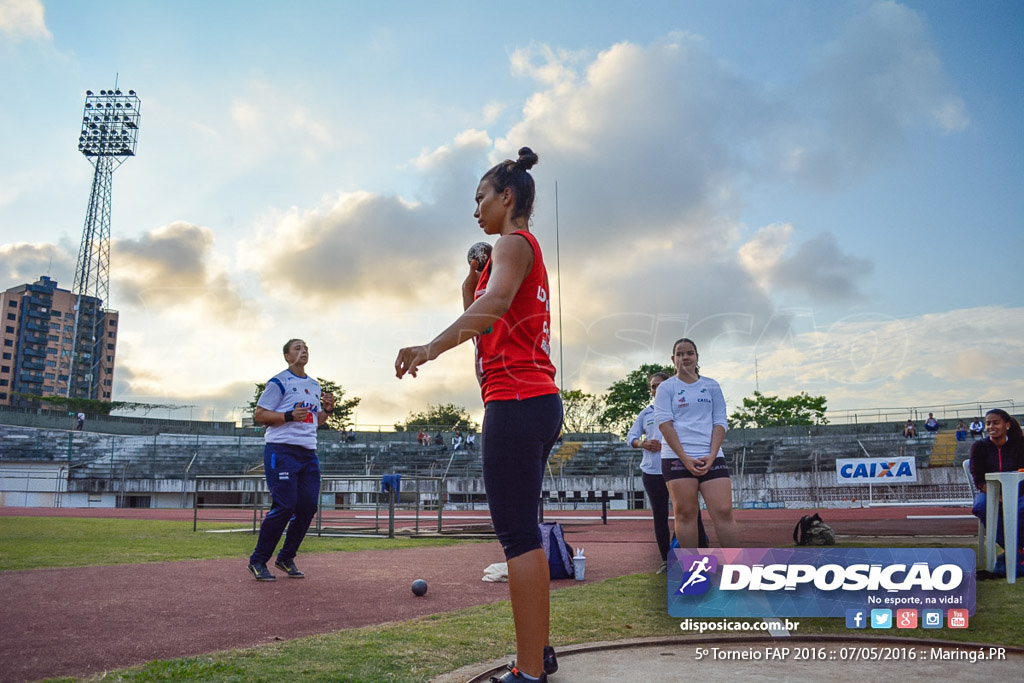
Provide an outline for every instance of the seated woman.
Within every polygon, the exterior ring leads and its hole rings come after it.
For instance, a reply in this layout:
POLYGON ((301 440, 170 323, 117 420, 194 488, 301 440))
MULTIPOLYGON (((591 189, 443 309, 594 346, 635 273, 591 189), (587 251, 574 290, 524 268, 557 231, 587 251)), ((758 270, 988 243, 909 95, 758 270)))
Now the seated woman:
POLYGON ((964 420, 959 420, 957 425, 956 432, 956 441, 966 441, 967 437, 967 428, 963 421, 964 420))
POLYGON ((984 434, 984 429, 982 421, 980 417, 974 419, 971 423, 969 427, 970 433, 973 439, 977 439, 981 438, 984 434))
MULTIPOLYGON (((972 477, 979 492, 975 498, 972 513, 984 522, 986 518, 987 500, 985 475, 990 472, 1005 472, 1016 471, 1024 466, 1024 434, 1018 421, 1002 409, 994 409, 985 414, 985 424, 988 437, 975 442, 972 446, 970 458, 972 477)), ((1007 542, 1015 542, 1020 549, 1019 530, 1017 539, 1004 539, 1004 533, 1002 515, 998 516, 997 535, 997 543, 1005 548, 1007 542)), ((1024 529, 1024 496, 1018 498, 1018 530, 1024 529)), ((1018 550, 1018 561, 1022 561, 1022 556, 1018 550)))
POLYGON ((915 426, 913 420, 908 419, 904 427, 903 436, 906 438, 916 438, 917 435, 915 426))

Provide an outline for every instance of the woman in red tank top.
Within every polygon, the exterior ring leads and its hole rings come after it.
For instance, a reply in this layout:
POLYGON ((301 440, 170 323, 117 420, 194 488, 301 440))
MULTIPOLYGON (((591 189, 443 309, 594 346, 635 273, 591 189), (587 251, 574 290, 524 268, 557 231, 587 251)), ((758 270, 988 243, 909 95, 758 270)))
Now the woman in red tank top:
POLYGON ((483 475, 492 522, 508 563, 509 586, 516 631, 517 658, 498 682, 545 680, 557 669, 557 660, 549 643, 549 565, 541 543, 537 517, 545 464, 561 429, 562 407, 550 355, 550 321, 547 274, 538 242, 528 229, 536 189, 528 171, 537 161, 537 155, 524 146, 517 161, 506 160, 488 171, 477 186, 475 218, 485 234, 499 237, 486 264, 471 259, 469 273, 462 286, 464 313, 430 343, 401 349, 395 362, 396 376, 417 375, 419 367, 467 340, 475 340, 477 353, 476 369, 485 405, 482 435, 483 475))

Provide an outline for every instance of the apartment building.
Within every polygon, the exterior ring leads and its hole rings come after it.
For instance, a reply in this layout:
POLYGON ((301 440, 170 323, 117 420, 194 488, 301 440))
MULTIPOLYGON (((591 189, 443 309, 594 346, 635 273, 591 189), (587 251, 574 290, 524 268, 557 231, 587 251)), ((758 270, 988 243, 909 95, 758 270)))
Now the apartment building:
POLYGON ((0 293, 0 405, 18 405, 15 394, 26 394, 111 400, 117 335, 118 312, 102 308, 102 302, 94 297, 81 297, 81 310, 76 310, 80 299, 70 291, 58 288, 56 281, 42 275, 36 283, 19 285, 0 293))

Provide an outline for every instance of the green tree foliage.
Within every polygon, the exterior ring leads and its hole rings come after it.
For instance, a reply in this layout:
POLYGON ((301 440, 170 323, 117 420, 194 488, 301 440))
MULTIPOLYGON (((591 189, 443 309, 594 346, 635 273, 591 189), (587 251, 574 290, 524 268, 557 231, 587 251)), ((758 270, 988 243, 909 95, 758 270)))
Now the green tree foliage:
POLYGON ((419 413, 411 412, 405 421, 394 425, 397 431, 418 431, 422 430, 427 432, 446 431, 461 431, 474 433, 478 431, 478 425, 471 420, 468 410, 464 407, 453 404, 428 405, 427 410, 419 413))
MULTIPOLYGON (((340 431, 352 425, 352 413, 362 399, 356 396, 345 401, 345 391, 338 383, 318 377, 316 379, 321 388, 321 392, 333 394, 335 401, 334 410, 330 413, 324 426, 326 428, 340 431)), ((249 413, 254 414, 258 399, 266 387, 266 383, 256 383, 254 395, 248 406, 249 413)))
POLYGON ((601 417, 605 401, 600 397, 588 394, 580 390, 562 390, 560 393, 564 409, 563 432, 578 433, 590 432, 601 426, 601 417))
POLYGON ((675 374, 675 370, 671 365, 645 364, 631 372, 623 379, 612 384, 604 398, 605 407, 600 419, 602 426, 612 432, 625 436, 639 412, 650 403, 649 377, 660 370, 671 376, 675 374))
POLYGON ((26 401, 29 405, 36 406, 42 404, 56 409, 65 410, 76 414, 80 412, 90 416, 108 416, 113 411, 118 410, 129 411, 144 410, 148 412, 155 409, 175 409, 181 406, 169 404, 156 404, 135 402, 113 401, 105 401, 90 399, 53 396, 42 396, 18 392, 13 392, 12 396, 26 401))
POLYGON ((786 398, 766 396, 755 390, 752 398, 744 398, 742 409, 735 411, 729 418, 729 428, 792 426, 828 424, 825 414, 827 400, 825 396, 810 396, 805 392, 786 398))

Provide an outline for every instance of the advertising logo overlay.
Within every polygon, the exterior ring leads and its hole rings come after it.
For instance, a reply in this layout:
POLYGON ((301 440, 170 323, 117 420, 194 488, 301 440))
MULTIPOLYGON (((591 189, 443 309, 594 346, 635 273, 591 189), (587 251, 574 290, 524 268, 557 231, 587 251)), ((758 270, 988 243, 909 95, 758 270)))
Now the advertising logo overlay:
POLYGON ((964 618, 957 620, 957 628, 974 614, 976 601, 976 559, 973 549, 957 548, 832 548, 676 549, 670 550, 667 578, 667 610, 672 617, 835 617, 847 619, 851 628, 909 628, 910 612, 924 615, 923 627, 930 627, 928 611, 958 609, 964 618), (903 622, 897 621, 902 610, 903 622))

